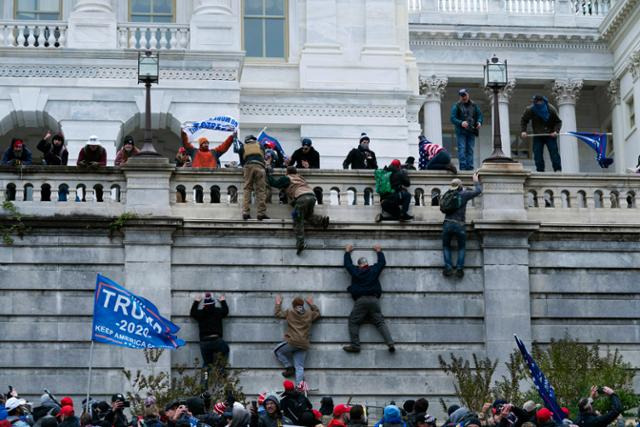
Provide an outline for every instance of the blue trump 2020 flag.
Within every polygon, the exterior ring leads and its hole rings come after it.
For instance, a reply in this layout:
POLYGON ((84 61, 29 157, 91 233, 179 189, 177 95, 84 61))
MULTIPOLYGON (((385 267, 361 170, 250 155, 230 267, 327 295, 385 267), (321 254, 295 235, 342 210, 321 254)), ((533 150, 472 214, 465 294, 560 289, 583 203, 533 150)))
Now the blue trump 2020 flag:
POLYGON ((160 315, 155 305, 146 299, 134 294, 115 282, 103 276, 98 273, 95 287, 92 341, 137 349, 152 348, 165 348, 172 349, 185 345, 185 342, 174 335, 181 329, 169 320, 160 315))
POLYGON ((529 369, 533 381, 536 388, 546 407, 553 413, 553 417, 556 422, 561 423, 564 417, 564 414, 561 409, 556 400, 554 389, 536 363, 526 348, 523 342, 515 335, 514 336, 518 347, 529 369))
POLYGON ((262 130, 258 135, 256 139, 263 147, 266 143, 270 142, 274 144, 276 152, 285 159, 287 158, 286 154, 278 139, 268 134, 262 130))
POLYGON ((598 133, 576 132, 570 131, 569 134, 584 142, 596 152, 596 160, 601 168, 606 168, 613 163, 613 159, 606 157, 607 137, 607 133, 598 133))

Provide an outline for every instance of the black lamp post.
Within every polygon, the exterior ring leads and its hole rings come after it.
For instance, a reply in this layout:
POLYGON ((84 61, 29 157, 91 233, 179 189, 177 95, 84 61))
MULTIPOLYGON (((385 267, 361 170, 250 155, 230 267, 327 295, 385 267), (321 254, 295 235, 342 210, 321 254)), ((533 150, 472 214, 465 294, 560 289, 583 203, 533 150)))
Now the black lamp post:
POLYGON ((159 79, 159 55, 148 50, 138 52, 138 83, 144 83, 146 90, 145 117, 145 125, 143 146, 139 155, 148 156, 161 156, 153 146, 151 128, 151 108, 150 91, 152 83, 158 83, 159 79))
POLYGON ((484 69, 484 81, 485 87, 492 89, 493 93, 493 151, 489 158, 485 159, 484 162, 516 162, 505 155, 502 150, 502 145, 500 128, 499 105, 499 91, 506 86, 508 82, 507 73, 507 61, 500 62, 495 53, 492 58, 487 60, 484 69))

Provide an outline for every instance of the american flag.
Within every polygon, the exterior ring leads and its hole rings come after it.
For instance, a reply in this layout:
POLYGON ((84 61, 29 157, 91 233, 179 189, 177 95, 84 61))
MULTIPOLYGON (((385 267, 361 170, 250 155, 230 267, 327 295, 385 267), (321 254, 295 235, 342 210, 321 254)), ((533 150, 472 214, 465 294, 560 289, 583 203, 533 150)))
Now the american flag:
POLYGON ((514 336, 518 347, 524 359, 527 364, 533 381, 536 388, 546 407, 553 413, 553 417, 556 422, 561 423, 564 415, 556 400, 554 389, 536 363, 526 348, 523 342, 515 334, 514 336))

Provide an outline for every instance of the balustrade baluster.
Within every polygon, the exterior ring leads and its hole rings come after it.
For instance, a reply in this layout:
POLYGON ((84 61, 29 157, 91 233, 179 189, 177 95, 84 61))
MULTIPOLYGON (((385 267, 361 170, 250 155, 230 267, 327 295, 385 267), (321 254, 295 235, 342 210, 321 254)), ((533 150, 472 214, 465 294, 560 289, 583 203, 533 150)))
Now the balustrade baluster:
POLYGON ((66 33, 67 27, 65 26, 60 26, 62 27, 58 27, 59 35, 57 40, 58 46, 59 47, 65 47, 66 41, 66 33))
POLYGON ((6 40, 5 36, 6 32, 6 25, 0 25, 0 46, 5 46, 5 42, 6 40))
POLYGON ((26 39, 24 34, 25 30, 25 27, 23 26, 19 26, 18 28, 17 47, 24 47, 25 41, 26 39))
POLYGON ((8 29, 7 43, 6 46, 9 47, 15 47, 16 40, 14 35, 15 27, 9 24, 8 29))
POLYGON ((120 48, 127 48, 128 46, 128 42, 127 37, 126 28, 120 28, 118 31, 119 35, 118 44, 120 48))
POLYGON ((158 41, 156 35, 158 29, 154 27, 149 27, 148 32, 149 30, 149 49, 156 50, 157 50, 158 46, 158 41))
POLYGON ((135 28, 128 28, 125 30, 129 32, 129 38, 128 47, 132 49, 134 49, 137 47, 136 30, 135 28))
POLYGON ((166 36, 166 35, 168 31, 167 29, 160 29, 160 36, 159 47, 162 51, 163 50, 167 49, 168 42, 166 36))
POLYGON ((170 30, 170 35, 169 48, 172 50, 176 49, 178 46, 177 33, 177 29, 173 28, 171 29, 170 30))
POLYGON ((28 32, 27 43, 27 47, 35 47, 35 43, 36 39, 34 35, 35 29, 38 27, 28 26, 27 28, 28 32))
POLYGON ((142 49, 148 49, 148 42, 147 33, 148 29, 146 28, 138 28, 137 30, 138 30, 140 35, 139 44, 139 48, 142 49))
POLYGON ((47 46, 45 47, 54 48, 55 46, 55 42, 56 42, 55 38, 55 34, 56 28, 54 27, 46 27, 48 28, 48 32, 49 34, 46 41, 47 46))
POLYGON ((180 30, 181 36, 181 41, 180 45, 182 49, 186 49, 188 48, 189 40, 189 33, 187 29, 182 29, 180 30))

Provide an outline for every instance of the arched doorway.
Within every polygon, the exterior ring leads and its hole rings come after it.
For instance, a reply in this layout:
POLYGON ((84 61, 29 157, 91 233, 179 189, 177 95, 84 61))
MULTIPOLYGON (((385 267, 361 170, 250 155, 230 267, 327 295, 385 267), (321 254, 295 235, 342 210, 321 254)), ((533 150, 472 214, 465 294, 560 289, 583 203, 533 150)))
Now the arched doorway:
MULTIPOLYGON (((154 147, 163 157, 167 157, 172 163, 181 144, 180 135, 181 122, 170 114, 152 114, 152 131, 154 147)), ((117 140, 117 149, 121 149, 123 140, 126 135, 131 135, 134 139, 136 147, 142 148, 144 137, 144 122, 145 118, 143 113, 137 113, 123 124, 117 140)))
POLYGON ((15 138, 23 139, 25 146, 33 153, 33 164, 42 164, 43 154, 36 149, 37 144, 49 130, 53 134, 60 133, 60 124, 48 113, 44 111, 28 112, 20 112, 20 114, 14 111, 0 120, 0 155, 9 148, 11 140, 15 138))

